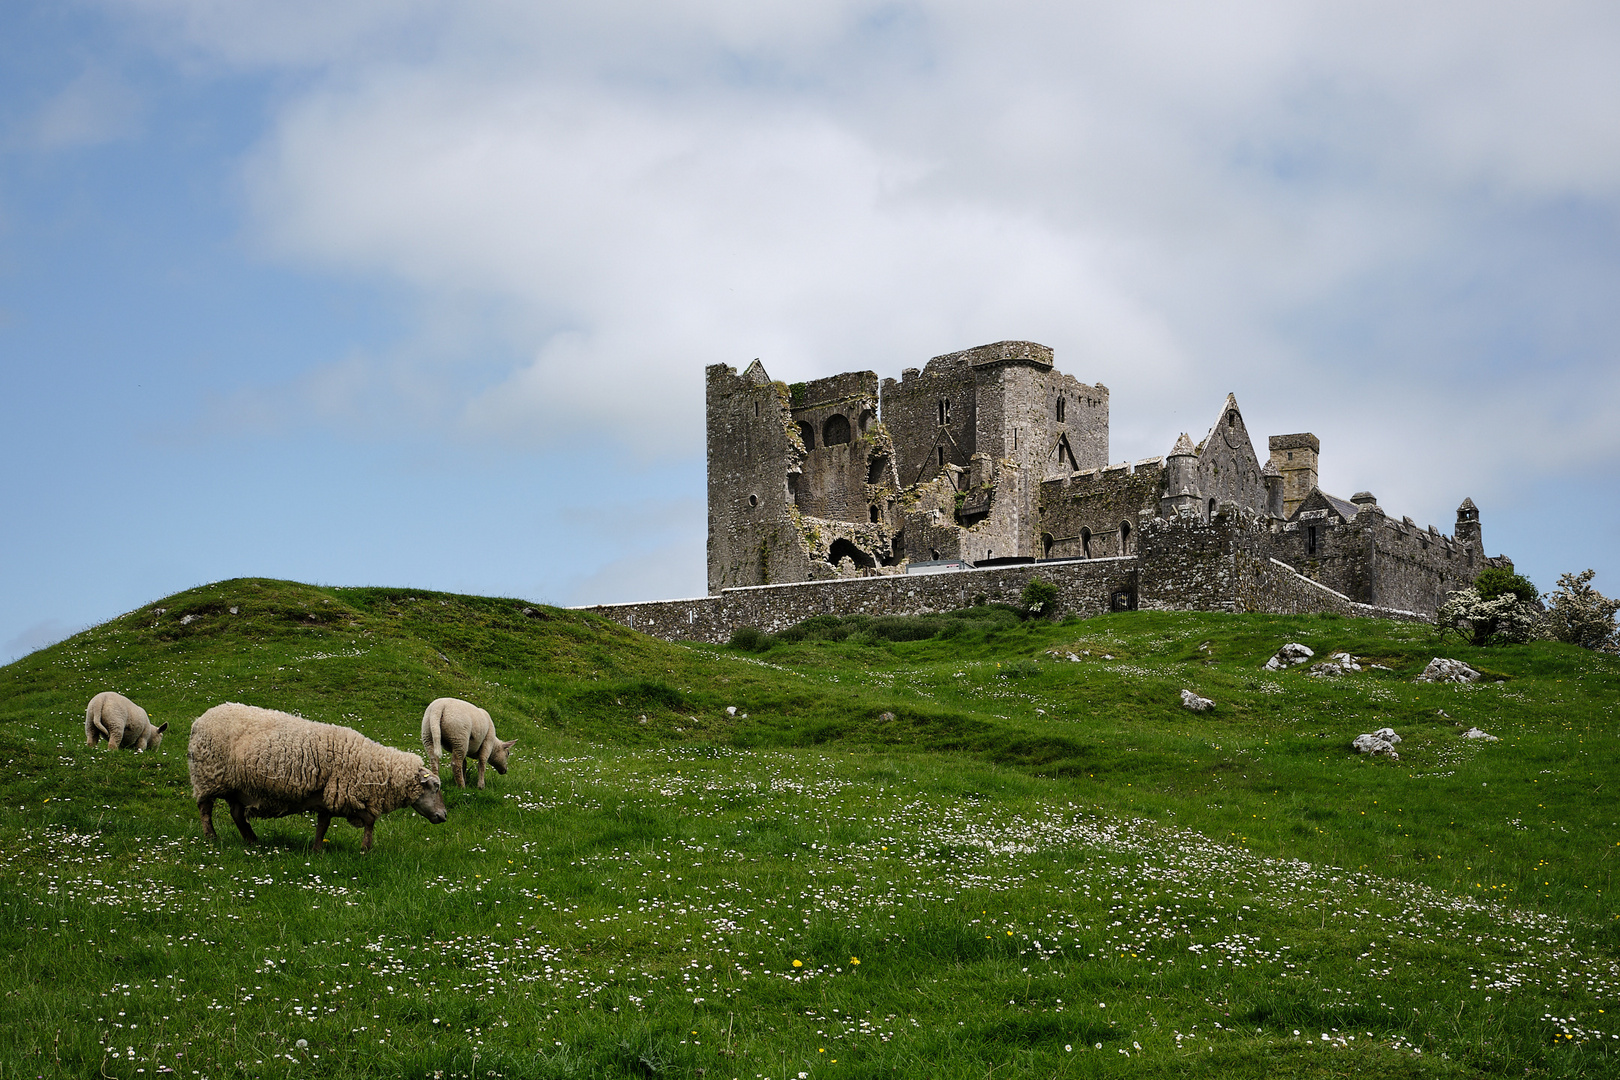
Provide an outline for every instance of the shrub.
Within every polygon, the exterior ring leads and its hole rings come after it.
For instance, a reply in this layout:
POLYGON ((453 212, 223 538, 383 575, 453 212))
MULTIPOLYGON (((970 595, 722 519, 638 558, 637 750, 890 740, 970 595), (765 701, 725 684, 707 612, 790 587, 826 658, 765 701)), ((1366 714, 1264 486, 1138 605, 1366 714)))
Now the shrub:
POLYGON ((1620 600, 1608 598, 1591 587, 1590 583, 1595 576, 1595 570, 1589 569, 1579 574, 1562 574, 1558 580, 1558 589, 1551 594, 1547 619, 1549 633, 1558 640, 1590 649, 1613 648, 1620 644, 1620 633, 1616 624, 1616 612, 1620 610, 1620 600))
POLYGON ((1023 589, 1020 599, 1027 610, 1036 617, 1046 617, 1053 613, 1059 593, 1058 586, 1033 576, 1023 589))
POLYGON ((758 652, 765 652, 776 643, 776 638, 753 626, 742 626, 734 630, 728 642, 729 647, 743 651, 758 652))
POLYGON ((1484 598, 1477 589, 1471 587, 1452 592, 1436 614, 1436 629, 1441 638, 1453 631, 1475 647, 1493 643, 1522 643, 1544 636, 1545 630, 1540 605, 1523 600, 1514 591, 1504 591, 1493 599, 1484 598))
POLYGON ((1480 572, 1473 581, 1473 587, 1484 601, 1495 600, 1510 593, 1526 603, 1535 603, 1539 597, 1538 590, 1528 579, 1510 570, 1496 567, 1490 567, 1480 572))

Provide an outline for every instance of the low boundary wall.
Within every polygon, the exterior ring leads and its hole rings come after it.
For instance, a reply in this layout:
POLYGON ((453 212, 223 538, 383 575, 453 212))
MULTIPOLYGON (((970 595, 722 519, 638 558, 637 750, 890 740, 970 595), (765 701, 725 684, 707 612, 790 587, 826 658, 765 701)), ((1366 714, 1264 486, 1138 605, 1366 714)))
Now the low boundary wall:
POLYGON ((1123 589, 1134 596, 1137 586, 1137 558, 1129 557, 1051 562, 918 575, 890 575, 732 588, 716 596, 679 600, 590 606, 583 609, 658 638, 724 643, 742 625, 774 633, 819 614, 915 615, 954 610, 982 602, 1016 603, 1032 576, 1054 584, 1060 590, 1055 607, 1061 614, 1088 617, 1109 611, 1112 594, 1123 589))
POLYGON ((1197 588, 1184 581, 1181 589, 1143 588, 1140 556, 1049 562, 920 575, 888 575, 733 588, 716 595, 690 599, 588 606, 582 609, 660 639, 724 643, 738 627, 749 626, 773 633, 820 614, 915 615, 955 610, 981 602, 1018 603, 1025 585, 1035 576, 1058 587, 1055 609, 1059 615, 1090 617, 1108 612, 1116 592, 1143 598, 1142 608, 1298 614, 1330 611, 1351 616, 1427 621, 1421 614, 1363 605, 1302 575, 1281 561, 1230 550, 1198 561, 1197 588))

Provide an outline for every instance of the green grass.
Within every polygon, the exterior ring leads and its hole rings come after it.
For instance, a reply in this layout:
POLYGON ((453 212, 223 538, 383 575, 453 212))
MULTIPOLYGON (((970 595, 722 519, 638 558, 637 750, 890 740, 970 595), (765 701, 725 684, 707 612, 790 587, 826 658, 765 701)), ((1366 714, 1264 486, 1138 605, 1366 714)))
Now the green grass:
POLYGON ((1605 1076, 1620 1073, 1620 927, 1612 891, 1620 818, 1612 796, 1620 661, 1551 643, 1481 650, 1435 644, 1427 627, 1365 620, 1134 612, 1069 623, 1022 621, 994 609, 912 620, 824 620, 750 650, 663 644, 588 615, 497 599, 242 579, 173 596, 0 669, 0 945, 11 957, 0 1019, 0 1077, 669 1077, 1298 1076, 1605 1076), (380 821, 372 854, 342 822, 315 854, 309 817, 265 821, 251 850, 221 816, 221 843, 203 842, 184 770, 190 720, 224 699, 288 709, 412 750, 425 703, 446 694, 482 703, 515 747, 510 774, 449 795, 450 822, 437 828, 406 810, 380 821), (98 689, 120 689, 172 726, 158 753, 110 753, 83 747, 83 705, 98 689), (1363 656, 1388 667, 1328 681, 1260 667, 1283 641, 1363 656), (1432 655, 1458 655, 1498 680, 1465 688, 1412 683, 1432 655), (1347 749, 1353 735, 1387 725, 1403 735, 1400 762, 1365 760, 1347 749), (1179 708, 1183 687, 1219 703, 1209 715, 1179 708), (1496 744, 1461 739, 1471 725, 1501 736, 1496 744))

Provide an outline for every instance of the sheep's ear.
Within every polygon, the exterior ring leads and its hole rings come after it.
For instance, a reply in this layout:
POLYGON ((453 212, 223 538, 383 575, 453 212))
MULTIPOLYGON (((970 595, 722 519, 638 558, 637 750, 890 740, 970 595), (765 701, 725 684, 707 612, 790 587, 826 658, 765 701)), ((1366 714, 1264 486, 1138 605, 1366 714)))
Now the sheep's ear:
POLYGON ((517 740, 515 739, 503 742, 503 749, 510 750, 516 744, 517 740))
POLYGON ((169 723, 165 722, 156 729, 156 733, 161 734, 166 731, 169 723))

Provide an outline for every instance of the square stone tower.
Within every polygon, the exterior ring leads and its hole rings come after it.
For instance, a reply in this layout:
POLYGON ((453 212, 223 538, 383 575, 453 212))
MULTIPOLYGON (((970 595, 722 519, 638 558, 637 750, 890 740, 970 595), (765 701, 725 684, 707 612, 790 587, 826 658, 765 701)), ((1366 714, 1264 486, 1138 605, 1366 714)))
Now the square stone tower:
POLYGON ((1318 485, 1318 469, 1319 439, 1312 433, 1283 434, 1269 437, 1270 465, 1282 476, 1283 502, 1283 516, 1288 518, 1318 485))

